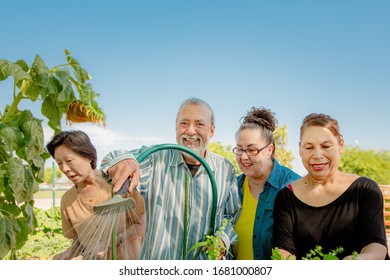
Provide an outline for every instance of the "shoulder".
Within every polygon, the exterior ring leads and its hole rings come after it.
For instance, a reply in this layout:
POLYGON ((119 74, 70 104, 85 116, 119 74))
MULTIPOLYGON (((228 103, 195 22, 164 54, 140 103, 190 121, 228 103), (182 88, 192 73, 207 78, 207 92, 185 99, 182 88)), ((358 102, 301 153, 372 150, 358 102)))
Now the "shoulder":
POLYGON ((286 174, 297 179, 301 178, 301 176, 291 169, 285 166, 280 164, 278 160, 276 158, 272 161, 274 161, 274 165, 273 170, 281 174, 286 174))
POLYGON ((270 184, 278 188, 280 188, 292 183, 293 182, 301 178, 301 176, 296 173, 292 170, 282 165, 275 159, 274 160, 274 165, 268 180, 270 184))
POLYGON ((78 193, 75 185, 74 185, 64 193, 61 198, 61 204, 66 204, 66 205, 71 203, 78 195, 78 193))
POLYGON ((75 185, 73 185, 70 189, 66 190, 62 197, 63 198, 72 197, 76 195, 78 195, 78 193, 75 185))
POLYGON ((381 193, 381 190, 378 184, 373 180, 367 177, 361 176, 359 178, 359 176, 352 182, 350 187, 353 187, 360 191, 364 191, 381 193))
POLYGON ((209 157, 208 160, 215 163, 216 164, 222 165, 226 165, 234 169, 234 167, 232 163, 229 160, 222 156, 218 154, 212 152, 208 150, 207 151, 207 156, 205 157, 209 157))
POLYGON ((297 180, 301 178, 301 176, 291 169, 285 166, 280 166, 281 170, 282 173, 287 175, 289 177, 293 179, 297 180))
POLYGON ((280 189, 277 193, 275 199, 275 205, 288 205, 292 204, 292 200, 293 200, 295 196, 293 191, 292 188, 287 187, 292 185, 289 185, 285 187, 280 189))

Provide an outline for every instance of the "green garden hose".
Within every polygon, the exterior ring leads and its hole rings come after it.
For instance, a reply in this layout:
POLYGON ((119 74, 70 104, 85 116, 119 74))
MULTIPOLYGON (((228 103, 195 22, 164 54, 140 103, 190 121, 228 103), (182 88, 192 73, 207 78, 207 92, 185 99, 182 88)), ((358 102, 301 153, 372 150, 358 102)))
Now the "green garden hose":
POLYGON ((209 227, 209 231, 212 236, 215 230, 216 209, 217 207, 217 191, 215 178, 213 173, 211 169, 205 159, 198 154, 192 150, 186 147, 176 144, 160 144, 151 147, 144 151, 137 157, 137 161, 140 163, 151 154, 158 151, 163 150, 170 149, 179 150, 189 154, 199 161, 205 169, 209 176, 211 182, 212 188, 212 206, 211 217, 209 227))

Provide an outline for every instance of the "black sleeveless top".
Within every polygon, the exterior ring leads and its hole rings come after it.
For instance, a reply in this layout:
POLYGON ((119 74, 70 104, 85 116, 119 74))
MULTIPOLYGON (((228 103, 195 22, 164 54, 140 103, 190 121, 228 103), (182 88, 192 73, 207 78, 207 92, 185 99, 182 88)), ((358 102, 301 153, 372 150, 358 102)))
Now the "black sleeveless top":
MULTIPOLYGON (((286 250, 295 255, 297 259, 301 259, 318 245, 322 246, 322 252, 327 253, 339 247, 343 247, 343 252, 336 255, 340 260, 356 251, 358 254, 363 247, 371 243, 378 243, 387 247, 386 235, 384 223, 383 208, 383 198, 382 193, 377 183, 372 180, 365 177, 358 177, 347 190, 336 199, 329 204, 319 207, 315 207, 305 204, 294 195, 292 188, 286 187, 279 191, 275 199, 274 210, 274 223, 273 242, 272 246, 286 250)), ((387 253, 386 259, 390 259, 387 253)))

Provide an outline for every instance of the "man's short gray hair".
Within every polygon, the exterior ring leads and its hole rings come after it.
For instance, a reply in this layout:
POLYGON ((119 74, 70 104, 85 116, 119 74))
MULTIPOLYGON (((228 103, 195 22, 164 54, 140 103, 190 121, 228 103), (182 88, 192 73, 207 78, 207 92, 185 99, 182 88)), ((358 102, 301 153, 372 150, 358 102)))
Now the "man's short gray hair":
MULTIPOLYGON (((198 105, 205 106, 210 111, 211 119, 211 124, 214 125, 215 123, 215 119, 214 112, 209 104, 205 101, 199 98, 193 97, 191 98, 189 98, 182 102, 182 103, 179 108, 177 115, 178 116, 183 107, 187 105, 198 105)), ((177 117, 176 120, 177 122, 177 117)))

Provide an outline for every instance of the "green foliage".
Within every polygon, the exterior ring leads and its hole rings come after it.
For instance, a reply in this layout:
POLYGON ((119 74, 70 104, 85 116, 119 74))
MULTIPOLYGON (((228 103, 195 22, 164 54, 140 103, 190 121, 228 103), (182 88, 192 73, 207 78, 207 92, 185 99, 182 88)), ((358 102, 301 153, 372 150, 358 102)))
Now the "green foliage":
POLYGON ((377 182, 379 184, 390 184, 390 151, 376 151, 371 149, 365 150, 357 146, 352 147, 346 145, 344 153, 341 158, 340 165, 339 169, 344 172, 354 173, 363 176, 370 178, 377 182))
MULTIPOLYGON (((71 55, 69 51, 65 50, 67 63, 49 69, 38 54, 30 67, 23 59, 15 62, 0 58, 0 81, 13 77, 13 103, 0 109, 0 259, 10 252, 11 257, 15 256, 15 251, 21 248, 26 243, 28 236, 34 232, 37 222, 34 208, 33 193, 37 191, 39 184, 44 181, 44 167, 45 161, 50 155, 44 151, 44 138, 42 121, 33 116, 30 110, 19 110, 20 101, 41 102, 41 112, 47 119, 49 125, 57 134, 61 129, 61 120, 64 114, 68 114, 66 119, 73 120, 77 108, 81 107, 87 115, 93 117, 93 122, 99 120, 104 123, 104 116, 94 99, 97 95, 86 81, 90 79, 89 75, 71 55), (74 104, 78 102, 72 109, 68 108, 69 104, 74 104), (74 70, 71 76, 70 69, 74 70), (78 92, 79 99, 76 98, 78 92)), ((76 118, 78 122, 82 118, 76 118)))
POLYGON ((56 234, 62 234, 62 224, 60 208, 58 207, 52 207, 51 209, 45 210, 47 211, 37 208, 35 208, 36 215, 37 217, 38 225, 34 232, 34 234, 41 233, 50 237, 56 234))
MULTIPOLYGON (((322 250, 323 248, 320 246, 316 246, 315 249, 310 250, 310 252, 306 254, 307 255, 301 259, 304 260, 338 260, 337 254, 343 252, 343 248, 339 247, 327 253, 323 253, 322 250)), ((283 257, 278 247, 272 249, 272 254, 271 259, 274 260, 294 260, 295 258, 294 256, 290 255, 286 258, 283 257)), ((355 252, 354 253, 355 258, 357 254, 356 252, 355 252)))
MULTIPOLYGON (((47 183, 52 183, 53 175, 53 169, 50 167, 46 167, 44 171, 44 182, 47 183)), ((59 169, 55 168, 55 178, 57 179, 61 178, 62 174, 62 173, 59 169)))
POLYGON ((222 156, 231 162, 235 168, 236 174, 239 174, 243 172, 240 169, 236 160, 236 155, 232 152, 232 148, 231 145, 224 146, 219 142, 211 142, 210 144, 209 142, 208 148, 210 151, 222 156))
POLYGON ((337 249, 332 250, 328 253, 323 253, 322 251, 322 247, 320 246, 315 246, 317 247, 313 250, 309 250, 311 251, 305 255, 307 256, 302 258, 304 260, 338 260, 337 254, 343 252, 343 248, 339 247, 335 248, 337 249))
MULTIPOLYGON (((322 247, 318 245, 319 246, 316 246, 314 250, 310 250, 310 252, 306 254, 306 257, 303 257, 302 260, 338 260, 337 254, 341 254, 344 250, 342 247, 338 247, 335 249, 327 253, 323 253, 322 251, 322 247)), ((285 258, 282 255, 279 249, 280 248, 274 247, 276 248, 272 248, 272 253, 271 260, 296 260, 295 256, 291 255, 290 255, 285 258)), ((352 251, 352 260, 357 260, 358 258, 358 252, 354 251, 353 253, 352 251)))
POLYGON ((218 236, 222 236, 221 235, 225 229, 227 224, 228 224, 228 220, 224 219, 220 228, 215 234, 216 235, 206 235, 205 240, 197 243, 190 248, 189 252, 198 248, 204 248, 206 251, 206 255, 207 253, 208 260, 217 260, 223 250, 231 254, 225 246, 218 236))
POLYGON ((292 168, 292 162, 294 158, 292 154, 292 151, 287 150, 286 146, 288 141, 287 129, 287 125, 283 125, 281 126, 277 126, 274 132, 274 137, 276 146, 275 149, 275 157, 279 162, 280 164, 285 166, 289 168, 292 168))
POLYGON ((54 255, 65 250, 71 246, 72 240, 66 239, 62 234, 61 216, 59 207, 55 207, 45 211, 45 210, 34 208, 37 218, 38 225, 33 234, 29 238, 26 243, 21 249, 16 251, 13 255, 9 254, 4 259, 43 260, 51 259, 53 255, 54 255))
POLYGON ((64 251, 68 248, 71 247, 72 241, 59 234, 57 234, 51 237, 36 235, 31 236, 23 247, 15 253, 13 259, 28 260, 48 260, 52 259, 54 255, 60 252, 64 251))

